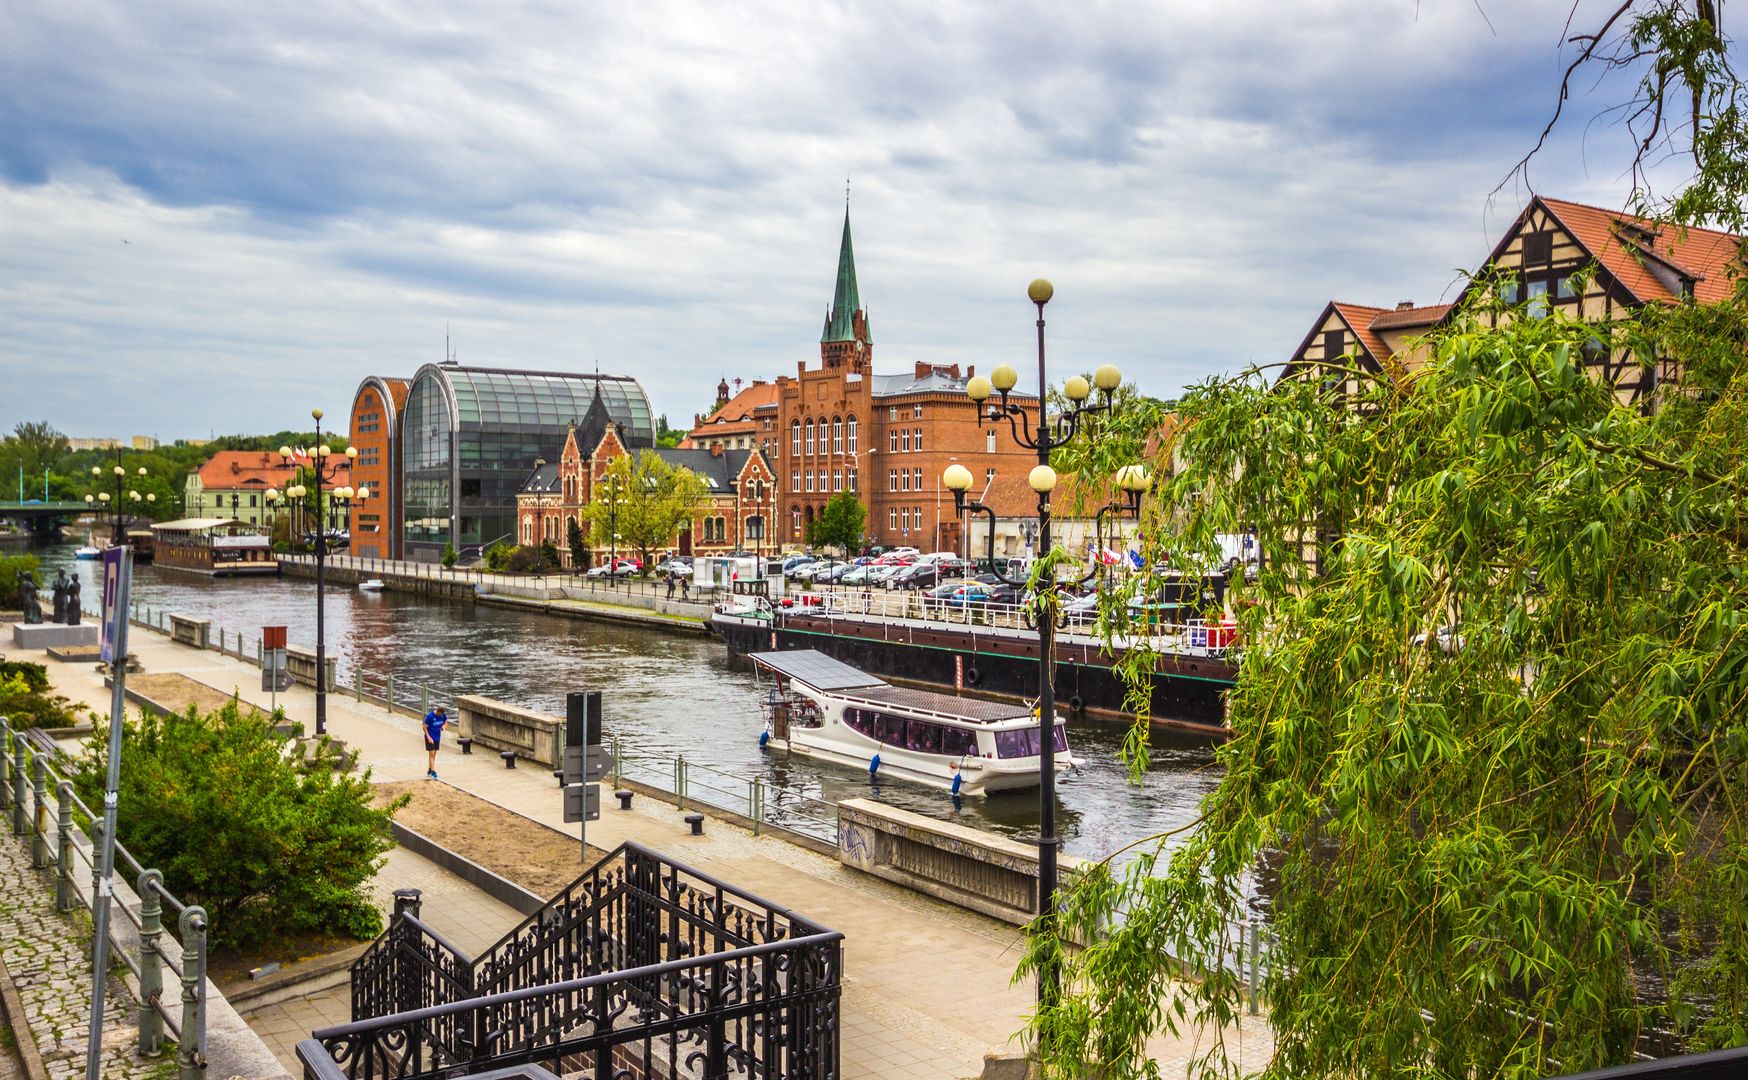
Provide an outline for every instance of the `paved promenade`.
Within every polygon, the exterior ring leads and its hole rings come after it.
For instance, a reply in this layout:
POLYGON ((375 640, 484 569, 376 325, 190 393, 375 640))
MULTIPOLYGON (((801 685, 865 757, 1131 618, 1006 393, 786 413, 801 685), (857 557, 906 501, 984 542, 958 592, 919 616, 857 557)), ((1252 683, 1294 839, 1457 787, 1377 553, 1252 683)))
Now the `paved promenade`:
MULTIPOLYGON (((1010 984, 1022 937, 1014 927, 922 897, 777 838, 761 837, 713 819, 702 836, 690 836, 679 810, 640 796, 629 813, 610 808, 588 828, 590 844, 606 848, 633 838, 846 934, 842 1045, 847 1077, 954 1079, 979 1075, 985 1051, 1013 1051, 1032 1000, 1032 986, 1010 984)), ((328 699, 328 730, 353 748, 378 781, 420 780, 426 761, 417 721, 331 692, 328 699)), ((504 770, 495 754, 463 756, 447 745, 438 763, 442 781, 575 836, 577 825, 564 826, 559 792, 545 769, 504 770)), ((170 644, 167 638, 135 627, 129 641, 148 673, 177 672, 264 706, 257 668, 234 659, 170 644)), ((57 691, 106 709, 108 695, 91 666, 50 664, 57 691)), ((1240 1046, 1250 1067, 1260 1067, 1271 1045, 1266 1023, 1253 1019, 1227 1035, 1228 1046, 1240 1046)), ((1199 1052, 1196 1040, 1160 1040, 1154 1051, 1166 1076, 1182 1076, 1185 1063, 1199 1052)), ((313 729, 313 692, 300 686, 279 697, 289 716, 313 729)), ((425 916, 458 935, 470 929, 442 911, 450 897, 426 893, 425 916)), ((463 940, 489 940, 497 935, 488 916, 468 916, 481 920, 463 940)), ((391 862, 379 882, 387 890, 403 883, 393 877, 407 863, 391 862)), ((282 1044, 292 1012, 284 1014, 271 1035, 282 1044)), ((612 724, 613 702, 607 701, 606 718, 612 724)), ((588 671, 573 676, 586 683, 588 671)))

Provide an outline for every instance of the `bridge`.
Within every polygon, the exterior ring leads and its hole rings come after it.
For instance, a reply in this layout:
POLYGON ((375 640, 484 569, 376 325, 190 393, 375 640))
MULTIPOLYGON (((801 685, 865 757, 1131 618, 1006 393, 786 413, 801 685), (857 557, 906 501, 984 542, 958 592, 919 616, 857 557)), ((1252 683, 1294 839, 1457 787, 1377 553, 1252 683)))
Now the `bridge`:
MULTIPOLYGON (((53 536, 57 529, 67 521, 95 511, 82 500, 65 500, 55 501, 29 500, 23 501, 8 500, 0 502, 0 521, 14 521, 26 526, 39 542, 53 536)), ((129 528, 146 519, 124 514, 123 527, 129 528)), ((102 504, 94 510, 107 518, 107 504, 102 504)))

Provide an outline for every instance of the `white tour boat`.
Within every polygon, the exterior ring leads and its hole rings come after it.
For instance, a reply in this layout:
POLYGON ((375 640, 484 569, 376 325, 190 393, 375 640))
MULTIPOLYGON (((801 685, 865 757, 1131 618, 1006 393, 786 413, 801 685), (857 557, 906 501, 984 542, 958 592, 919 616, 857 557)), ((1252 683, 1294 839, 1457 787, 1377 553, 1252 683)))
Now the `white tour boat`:
POLYGON ((75 550, 75 558, 79 560, 94 560, 99 558, 102 554, 101 550, 94 546, 88 544, 80 547, 75 550))
MULTIPOLYGON (((1040 727, 1036 711, 1031 707, 895 686, 814 650, 749 653, 749 659, 773 678, 764 703, 769 726, 761 744, 866 770, 875 778, 894 777, 970 796, 1037 787, 1040 782, 1040 727)), ((1068 750, 1065 718, 1058 714, 1054 726, 1055 768, 1059 773, 1079 764, 1068 750)))
POLYGON ((360 591, 369 592, 380 592, 384 590, 386 584, 380 579, 371 578, 360 582, 357 587, 360 591))

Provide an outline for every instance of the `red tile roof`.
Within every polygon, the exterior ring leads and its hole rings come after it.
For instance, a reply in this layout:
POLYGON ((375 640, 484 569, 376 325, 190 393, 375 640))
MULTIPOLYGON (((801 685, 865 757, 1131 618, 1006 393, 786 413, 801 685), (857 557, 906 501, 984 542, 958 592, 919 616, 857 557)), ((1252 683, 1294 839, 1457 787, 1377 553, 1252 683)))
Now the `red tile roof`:
POLYGON ((1432 305, 1393 309, 1384 311, 1372 320, 1370 328, 1374 333, 1382 330, 1432 326, 1442 319, 1453 305, 1447 304, 1432 305))
MULTIPOLYGON (((292 474, 292 467, 285 464, 278 454, 261 451, 220 451, 198 469, 202 488, 209 489, 263 488, 282 486, 292 474)), ((324 481, 324 486, 341 486, 347 483, 350 472, 350 461, 342 456, 337 463, 336 477, 330 481, 324 481)))
POLYGON ((1679 298, 1646 265, 1653 258, 1692 280, 1694 297, 1704 304, 1726 299, 1733 289, 1733 278, 1742 272, 1739 237, 1710 229, 1664 227, 1623 212, 1538 196, 1538 200, 1637 300, 1673 302, 1679 298))
POLYGON ((763 409, 776 410, 779 398, 778 388, 774 382, 755 381, 699 422, 679 444, 680 448, 694 448, 699 440, 754 433, 760 429, 759 422, 754 416, 755 411, 763 409))
POLYGON ((1387 363, 1390 357, 1390 351, 1372 331, 1372 321, 1387 309, 1333 301, 1332 306, 1354 332, 1362 345, 1376 362, 1381 366, 1387 363))

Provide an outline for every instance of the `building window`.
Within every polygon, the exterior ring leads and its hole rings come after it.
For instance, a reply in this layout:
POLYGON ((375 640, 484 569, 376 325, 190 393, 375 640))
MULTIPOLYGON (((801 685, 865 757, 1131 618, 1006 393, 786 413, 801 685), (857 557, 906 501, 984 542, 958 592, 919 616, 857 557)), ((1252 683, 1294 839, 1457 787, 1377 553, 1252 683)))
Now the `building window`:
POLYGON ((833 475, 833 491, 838 492, 843 490, 843 474, 841 470, 834 470, 833 475))
POLYGON ((898 432, 894 429, 889 431, 889 452, 897 453, 898 448, 898 432))
POLYGON ((913 490, 923 491, 923 469, 919 467, 914 469, 913 490))
POLYGON ((894 469, 889 469, 889 484, 888 491, 897 491, 897 471, 894 469))
POLYGON ((923 413, 923 404, 919 402, 914 404, 913 405, 913 418, 920 419, 923 413))
POLYGON ((846 482, 847 490, 853 493, 857 491, 857 471, 851 470, 846 473, 846 482))
POLYGON ((805 447, 805 453, 811 456, 814 452, 815 446, 815 433, 813 421, 809 420, 804 425, 805 447))
POLYGON ((813 471, 809 470, 805 471, 806 483, 806 490, 811 493, 814 489, 814 476, 813 471))
POLYGON ((798 457, 801 453, 802 442, 800 424, 798 421, 792 421, 792 453, 798 457))
POLYGON ((907 491, 911 490, 911 475, 909 469, 900 471, 900 490, 907 491))
POLYGON ((1543 264, 1551 262, 1553 233, 1542 231, 1525 233, 1522 242, 1522 257, 1524 264, 1543 264))
POLYGON ((993 430, 986 431, 986 452, 992 453, 996 452, 997 446, 997 431, 993 430))
POLYGON ((914 430, 912 449, 919 452, 923 450, 923 429, 919 427, 914 430))
POLYGON ((801 529, 801 511, 797 508, 792 508, 791 514, 792 518, 792 535, 798 535, 801 529))
POLYGON ((986 471, 986 484, 992 483, 996 476, 996 469, 992 468, 988 468, 986 471))
POLYGON ((911 434, 909 429, 905 429, 901 434, 901 444, 903 451, 908 452, 911 450, 911 434))
POLYGON ((898 511, 894 508, 889 508, 889 531, 895 531, 898 527, 898 521, 897 517, 898 511))
POLYGON ((791 491, 799 491, 801 487, 800 473, 798 469, 792 469, 791 491))
POLYGON ((842 454, 843 450, 843 431, 841 419, 834 417, 832 424, 832 452, 835 454, 842 454))
POLYGON ((889 407, 889 420, 897 421, 898 417, 898 408, 896 405, 889 407))
POLYGON ((856 417, 850 416, 847 422, 847 443, 848 452, 853 455, 858 452, 858 423, 856 417))

